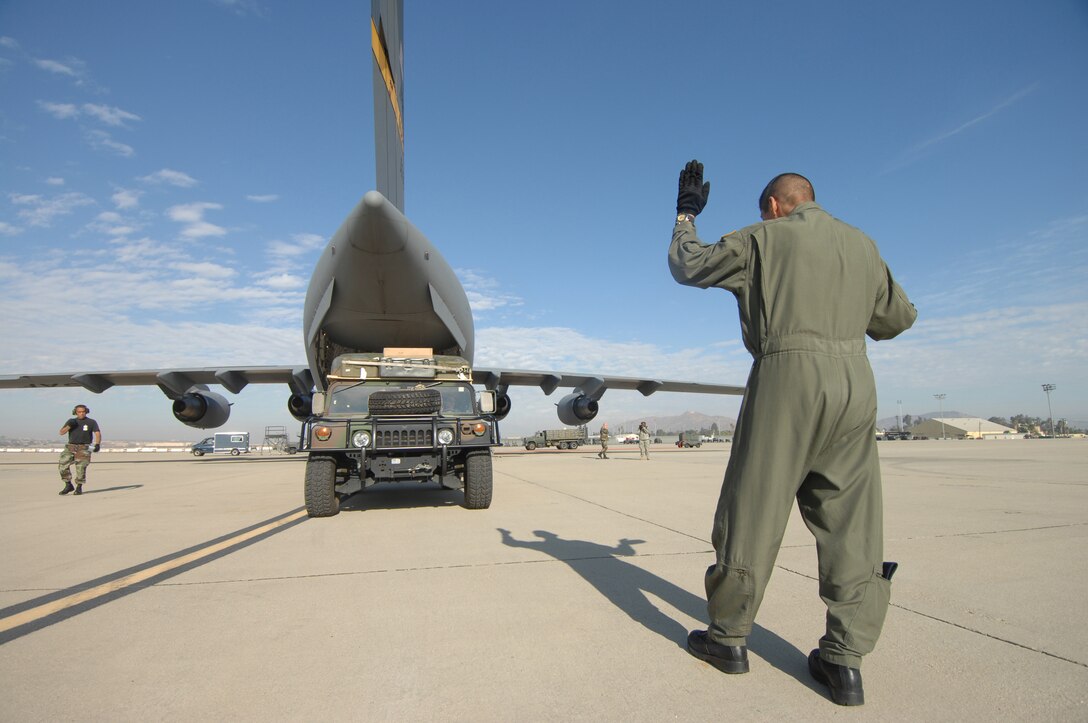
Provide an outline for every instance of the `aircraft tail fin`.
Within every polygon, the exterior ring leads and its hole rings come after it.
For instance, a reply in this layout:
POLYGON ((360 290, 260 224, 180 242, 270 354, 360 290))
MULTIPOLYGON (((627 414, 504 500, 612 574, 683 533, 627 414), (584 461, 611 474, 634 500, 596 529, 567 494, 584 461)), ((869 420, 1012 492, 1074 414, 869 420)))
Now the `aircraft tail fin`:
POLYGON ((375 145, 377 190, 399 210, 404 214, 404 134, 403 111, 403 0, 372 0, 371 36, 372 44, 375 145))

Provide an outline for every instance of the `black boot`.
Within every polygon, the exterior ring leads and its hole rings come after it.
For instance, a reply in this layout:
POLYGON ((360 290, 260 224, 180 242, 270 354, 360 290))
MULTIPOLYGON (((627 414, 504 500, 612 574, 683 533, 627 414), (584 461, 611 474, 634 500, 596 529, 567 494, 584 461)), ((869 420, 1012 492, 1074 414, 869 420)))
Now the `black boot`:
POLYGON ((820 658, 819 648, 811 652, 808 658, 808 664, 810 672, 814 679, 825 685, 829 688, 831 698, 836 704, 846 706, 855 706, 864 704, 864 697, 862 680, 860 669, 828 662, 820 658))
POLYGON ((696 630, 690 632, 687 639, 687 649, 694 656, 710 664, 714 667, 723 672, 731 674, 749 673, 749 665, 746 646, 727 646, 718 644, 709 639, 705 630, 696 630))
POLYGON ((83 494, 82 489, 82 484, 77 484, 75 487, 74 495, 81 495, 83 494))
POLYGON ((69 480, 65 480, 65 485, 63 489, 57 494, 61 495, 65 495, 73 491, 74 488, 69 480))

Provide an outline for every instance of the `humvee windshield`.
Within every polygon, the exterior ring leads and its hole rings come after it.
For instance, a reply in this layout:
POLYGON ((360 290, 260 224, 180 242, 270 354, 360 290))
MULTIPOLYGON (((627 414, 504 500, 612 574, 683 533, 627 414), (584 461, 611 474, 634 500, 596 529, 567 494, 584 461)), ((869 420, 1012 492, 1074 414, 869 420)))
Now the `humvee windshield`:
POLYGON ((367 414, 369 395, 379 391, 411 390, 419 388, 434 389, 439 390, 442 400, 442 413, 448 415, 476 415, 474 388, 465 383, 451 382, 443 382, 420 385, 416 383, 369 381, 365 383, 342 383, 334 385, 329 392, 327 412, 331 414, 367 414))

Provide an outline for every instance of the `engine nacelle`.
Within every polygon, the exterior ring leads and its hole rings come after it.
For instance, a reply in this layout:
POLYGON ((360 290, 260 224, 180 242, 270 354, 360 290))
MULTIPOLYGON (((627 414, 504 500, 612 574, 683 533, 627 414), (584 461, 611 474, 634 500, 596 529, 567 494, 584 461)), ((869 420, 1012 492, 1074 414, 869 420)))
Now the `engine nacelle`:
POLYGON ((307 420, 312 414, 312 405, 313 399, 312 394, 292 394, 289 398, 287 403, 288 409, 292 416, 298 421, 303 422, 307 420))
POLYGON ((173 401, 172 410, 175 418, 188 426, 203 429, 218 427, 224 424, 228 420, 230 413, 230 405, 223 396, 209 391, 192 391, 173 401))
POLYGON ((510 412, 512 405, 510 398, 507 394, 496 394, 496 410, 493 416, 498 420, 504 419, 510 412))
POLYGON ((572 393, 563 398, 557 405, 557 410, 559 418, 563 423, 569 426, 577 426, 585 424, 593 419, 597 414, 599 410, 598 402, 583 394, 577 393, 572 393))

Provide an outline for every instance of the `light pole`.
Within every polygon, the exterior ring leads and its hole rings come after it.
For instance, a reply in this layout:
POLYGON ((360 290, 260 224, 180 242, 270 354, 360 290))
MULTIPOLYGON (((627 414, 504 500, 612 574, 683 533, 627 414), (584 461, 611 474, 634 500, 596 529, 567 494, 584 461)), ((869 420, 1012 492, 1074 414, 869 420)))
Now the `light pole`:
POLYGON ((1050 397, 1050 392, 1056 388, 1056 384, 1043 384, 1042 387, 1046 393, 1048 401, 1048 407, 1050 427, 1050 434, 1051 438, 1055 438, 1053 419, 1050 397))
POLYGON ((939 412, 941 420, 941 440, 945 439, 945 428, 943 420, 943 401, 946 397, 947 394, 941 393, 939 394, 934 394, 933 397, 939 401, 939 412))

